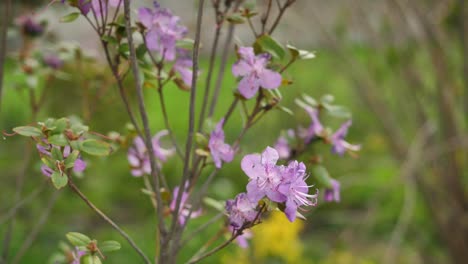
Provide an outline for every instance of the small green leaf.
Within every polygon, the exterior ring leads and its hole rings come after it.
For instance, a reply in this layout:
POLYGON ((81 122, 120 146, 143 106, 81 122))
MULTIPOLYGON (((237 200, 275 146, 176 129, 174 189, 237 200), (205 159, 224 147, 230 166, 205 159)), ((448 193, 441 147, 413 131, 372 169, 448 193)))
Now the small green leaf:
POLYGON ((52 181, 56 189, 59 189, 67 185, 68 181, 67 175, 63 174, 63 175, 59 172, 58 171, 54 171, 54 172, 51 176, 52 181))
POLYGON ((343 106, 331 105, 324 105, 330 115, 341 118, 350 119, 352 115, 351 114, 351 113, 347 108, 343 106))
POLYGON ((63 134, 59 134, 48 137, 49 144, 50 143, 54 145, 60 146, 64 146, 68 145, 68 142, 66 138, 63 134))
POLYGON ((208 146, 208 140, 205 136, 204 134, 200 133, 197 132, 196 135, 196 141, 198 145, 199 146, 203 147, 208 146))
POLYGON ((234 14, 227 16, 226 20, 231 23, 234 24, 241 24, 245 23, 245 19, 241 16, 237 14, 234 14))
POLYGON ((274 39, 268 35, 263 35, 258 38, 257 39, 255 43, 257 45, 261 48, 261 50, 269 53, 274 57, 278 59, 283 59, 285 55, 285 51, 283 47, 274 39))
POLYGON ((42 131, 35 127, 29 126, 21 126, 13 128, 13 131, 20 135, 25 136, 31 137, 35 137, 42 136, 42 131))
POLYGON ((275 108, 277 108, 279 110, 284 112, 292 116, 294 116, 294 114, 292 110, 286 107, 279 105, 275 108))
POLYGON ((222 202, 209 197, 207 197, 203 199, 203 202, 207 205, 219 211, 224 212, 225 208, 225 204, 222 202))
POLYGON ((68 119, 66 118, 60 118, 54 122, 54 128, 52 132, 54 134, 62 133, 67 128, 68 124, 68 119))
POLYGON ((203 149, 199 148, 195 150, 195 153, 199 156, 206 157, 210 156, 210 152, 209 152, 203 149))
POLYGON ((329 104, 333 102, 334 100, 334 96, 329 94, 327 94, 323 95, 320 99, 320 102, 323 104, 329 104))
POLYGON ((116 45, 118 44, 118 43, 117 39, 115 37, 106 35, 101 38, 104 42, 111 44, 116 45))
POLYGON ((73 150, 70 154, 65 160, 65 167, 68 169, 73 167, 75 162, 79 155, 79 151, 77 150, 73 150))
POLYGON ((184 39, 178 40, 176 43, 176 47, 181 48, 188 49, 192 49, 194 45, 194 41, 193 39, 185 38, 184 39))
POLYGON ((120 45, 118 49, 120 55, 124 57, 124 58, 128 58, 130 54, 129 47, 128 43, 124 43, 120 45))
POLYGON ((53 162, 49 156, 45 156, 41 158, 41 160, 46 166, 50 168, 54 168, 56 167, 54 161, 53 162))
POLYGON ((304 50, 297 49, 297 48, 293 46, 288 44, 286 47, 287 47, 293 60, 300 59, 304 60, 311 59, 315 58, 315 54, 312 52, 311 52, 304 50))
POLYGON ((120 243, 116 241, 105 241, 99 244, 99 248, 102 252, 106 252, 115 251, 119 250, 121 247, 120 243))
POLYGON ((91 256, 93 255, 85 255, 81 257, 80 263, 83 264, 103 264, 97 255, 91 256))
POLYGON ((68 14, 60 18, 60 22, 65 23, 67 23, 75 21, 80 15, 80 13, 78 12, 75 12, 68 14))
POLYGON ((100 156, 106 156, 110 154, 111 150, 111 146, 107 143, 103 141, 92 139, 88 139, 81 142, 80 143, 80 150, 81 150, 91 155, 100 156))
POLYGON ((52 147, 52 158, 57 161, 61 161, 63 159, 63 155, 61 151, 58 147, 52 147))
POLYGON ((305 102, 312 106, 313 107, 317 107, 318 105, 317 101, 312 97, 305 94, 302 95, 302 96, 305 102))
POLYGON ((67 239, 69 240, 72 245, 77 246, 87 246, 91 241, 91 239, 87 236, 83 234, 76 232, 70 232, 66 234, 67 239))
POLYGON ((330 188, 332 188, 332 184, 331 181, 332 179, 329 174, 328 170, 324 167, 320 165, 314 165, 311 170, 312 175, 316 178, 319 183, 320 183, 324 186, 330 188))

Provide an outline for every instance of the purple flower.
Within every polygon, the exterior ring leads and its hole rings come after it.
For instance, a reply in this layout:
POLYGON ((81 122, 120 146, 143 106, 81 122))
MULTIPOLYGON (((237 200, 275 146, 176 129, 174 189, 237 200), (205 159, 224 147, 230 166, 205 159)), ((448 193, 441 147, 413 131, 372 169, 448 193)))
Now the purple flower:
POLYGON ((235 229, 239 229, 245 224, 254 221, 257 215, 256 207, 258 203, 252 203, 249 199, 246 193, 241 193, 236 196, 234 200, 226 200, 226 210, 229 215, 229 221, 231 226, 235 229))
POLYGON ((277 189, 282 179, 280 167, 275 164, 279 158, 278 152, 273 148, 267 147, 262 154, 249 154, 244 157, 241 162, 241 167, 250 179, 249 183, 247 185, 247 192, 248 198, 254 203, 256 203, 266 195, 271 200, 275 202, 284 202, 287 198, 281 193, 277 189))
POLYGON ((295 220, 297 211, 300 206, 306 205, 304 206, 316 205, 316 201, 318 194, 308 194, 309 187, 305 181, 306 179, 306 168, 303 162, 300 163, 296 161, 292 161, 288 166, 283 168, 284 169, 282 173, 283 178, 281 183, 277 190, 285 196, 286 196, 286 201, 285 203, 286 207, 284 211, 288 219, 292 222, 295 220))
POLYGON ((211 132, 208 146, 210 150, 212 158, 216 168, 221 168, 222 161, 227 162, 232 162, 234 155, 234 151, 231 146, 225 143, 225 137, 224 133, 223 128, 224 119, 221 119, 218 123, 213 131, 211 132))
POLYGON ((324 129, 320 121, 318 116, 319 112, 318 109, 315 109, 311 107, 305 106, 304 105, 304 110, 308 113, 312 121, 310 125, 307 129, 301 128, 300 127, 299 133, 299 137, 303 139, 306 144, 308 143, 314 138, 321 135, 324 129))
POLYGON ((193 70, 192 69, 193 63, 192 59, 185 57, 183 58, 178 58, 173 66, 175 71, 179 73, 182 79, 183 83, 189 87, 191 87, 193 70))
POLYGON ((89 12, 91 9, 91 2, 88 0, 78 0, 76 7, 79 9, 82 14, 86 16, 89 12))
POLYGON ((277 151, 279 156, 279 159, 287 159, 290 157, 291 153, 291 149, 287 140, 284 136, 280 136, 274 146, 274 147, 277 151))
MULTIPOLYGON (((189 214, 191 209, 191 205, 187 203, 187 199, 189 198, 189 193, 185 190, 188 186, 188 184, 185 184, 185 187, 180 201, 179 212, 178 216, 179 216, 178 220, 180 225, 184 225, 189 214)), ((172 200, 170 204, 170 209, 173 213, 176 209, 176 205, 178 193, 180 188, 178 186, 174 188, 172 196, 172 200)), ((196 211, 192 211, 190 218, 195 218, 201 215, 203 213, 202 212, 201 208, 196 211)))
POLYGON ((359 151, 360 149, 360 145, 353 145, 344 140, 344 138, 346 135, 350 126, 351 126, 352 122, 353 121, 349 120, 343 124, 331 137, 330 140, 332 144, 332 152, 338 154, 338 155, 342 155, 347 151, 345 150, 355 151, 359 151))
POLYGON ((139 21, 146 27, 147 31, 145 37, 147 48, 151 51, 155 51, 159 53, 161 57, 168 61, 173 61, 176 56, 176 42, 186 36, 187 31, 186 27, 180 25, 180 18, 172 14, 169 10, 162 8, 155 2, 154 6, 154 10, 147 8, 139 8, 138 13, 139 21))
POLYGON ((85 255, 88 252, 81 250, 79 250, 77 246, 73 252, 72 250, 72 254, 73 260, 70 264, 80 264, 81 257, 85 255))
POLYGON ((238 52, 240 59, 232 66, 232 72, 234 76, 239 77, 239 76, 243 77, 239 83, 238 88, 239 92, 247 99, 251 98, 256 94, 260 87, 267 89, 276 89, 281 85, 282 79, 281 74, 266 68, 271 56, 266 53, 255 56, 254 51, 252 47, 239 47, 238 52))
MULTIPOLYGON (((58 146, 54 146, 56 145, 48 144, 46 140, 45 142, 46 146, 44 146, 40 144, 36 144, 37 149, 41 155, 49 156, 50 158, 52 148, 61 148, 58 146)), ((78 157, 75 161, 74 163, 73 170, 75 173, 79 173, 83 172, 86 168, 87 167, 87 163, 80 157, 78 157)), ((43 164, 41 167, 41 173, 46 176, 50 177, 54 171, 53 169, 43 164)), ((62 154, 64 159, 68 157, 70 155, 71 151, 71 147, 69 146, 64 146, 62 154)))
POLYGON ((331 179, 331 188, 326 188, 324 194, 324 199, 326 202, 330 202, 334 201, 336 202, 340 202, 340 184, 337 180, 331 179))
POLYGON ((51 68, 56 70, 62 67, 63 65, 63 61, 57 56, 53 54, 47 54, 49 55, 45 55, 43 58, 44 63, 51 68))
MULTIPOLYGON (((136 137, 133 144, 128 151, 127 157, 132 169, 131 170, 132 175, 136 177, 142 176, 144 174, 151 174, 151 166, 149 157, 145 143, 141 137, 136 137)), ((162 130, 155 135, 152 139, 154 153, 159 162, 158 165, 162 162, 166 162, 168 157, 172 156, 174 152, 174 148, 168 149, 164 149, 160 144, 160 140, 162 136, 168 135, 168 130, 162 130)))
POLYGON ((23 34, 29 37, 37 37, 41 35, 44 31, 44 26, 39 23, 38 23, 32 15, 25 15, 21 16, 16 19, 16 23, 20 26, 23 34))
POLYGON ((112 7, 116 7, 120 4, 121 0, 91 0, 91 5, 93 10, 98 17, 101 15, 101 11, 103 16, 106 16, 108 9, 108 5, 112 7))
MULTIPOLYGON (((237 243, 239 247, 246 249, 249 245, 247 240, 252 238, 252 233, 250 230, 246 229, 244 230, 243 230, 241 235, 237 236, 235 243, 237 243)), ((230 232, 235 232, 235 229, 230 225, 228 228, 230 232)))

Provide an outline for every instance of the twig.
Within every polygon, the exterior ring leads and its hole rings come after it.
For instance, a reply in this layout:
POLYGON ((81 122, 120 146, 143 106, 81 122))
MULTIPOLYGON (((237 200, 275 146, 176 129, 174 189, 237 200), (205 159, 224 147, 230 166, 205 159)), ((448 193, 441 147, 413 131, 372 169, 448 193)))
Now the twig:
POLYGON ((205 258, 210 256, 227 246, 239 236, 240 235, 236 233, 228 240, 221 244, 215 248, 214 248, 208 252, 196 258, 192 259, 187 262, 187 264, 191 264, 196 263, 200 261, 205 258))
MULTIPOLYGON (((190 93, 189 116, 189 124, 187 137, 186 144, 184 165, 183 174, 182 180, 180 185, 182 189, 189 176, 189 166, 190 158, 194 136, 195 114, 195 106, 197 86, 198 73, 198 59, 200 42, 201 34, 201 28, 203 13, 204 0, 200 0, 198 9, 197 22, 196 32, 193 53, 193 64, 192 81, 190 93)), ((177 196, 176 203, 176 207, 173 214, 171 229, 170 235, 174 235, 178 222, 178 216, 180 209, 182 196, 183 192, 179 191, 177 196)))
POLYGON ((269 18, 272 5, 272 0, 267 0, 268 2, 267 9, 266 13, 262 16, 261 21, 262 26, 261 33, 262 34, 264 34, 266 31, 266 27, 268 19, 269 18))
MULTIPOLYGON (((278 25, 287 8, 292 5, 295 1, 296 0, 287 0, 287 1, 280 9, 279 7, 279 11, 278 15, 273 23, 273 24, 268 33, 269 33, 270 36, 274 31, 278 25)), ((278 4, 279 6, 279 1, 278 4)))
POLYGON ((12 262, 14 264, 19 263, 21 259, 27 251, 31 246, 37 237, 38 234, 42 227, 46 222, 50 214, 50 213, 54 206, 61 192, 59 191, 54 191, 49 200, 45 209, 41 215, 39 219, 33 228, 28 234, 28 236, 21 246, 18 252, 15 256, 12 262))
POLYGON ((128 234, 124 231, 113 221, 98 208, 82 193, 74 183, 71 178, 70 176, 68 184, 71 189, 94 211, 104 220, 112 226, 121 236, 125 238, 128 242, 143 259, 145 263, 149 264, 151 263, 147 256, 146 256, 143 252, 136 244, 128 234))
POLYGON ((124 0, 124 11, 126 32, 129 46, 130 56, 129 58, 137 92, 138 104, 144 130, 144 136, 143 138, 149 155, 151 168, 151 173, 154 181, 158 213, 157 213, 159 228, 159 232, 161 232, 161 239, 165 239, 166 227, 163 217, 162 204, 163 204, 160 189, 159 176, 163 177, 157 164, 151 139, 151 135, 147 113, 144 101, 143 91, 139 74, 135 49, 132 36, 130 1, 128 0, 124 0))
POLYGON ((201 232, 210 226, 224 216, 224 212, 220 212, 212 218, 186 236, 186 238, 180 243, 180 247, 182 247, 187 243, 193 238, 201 232))

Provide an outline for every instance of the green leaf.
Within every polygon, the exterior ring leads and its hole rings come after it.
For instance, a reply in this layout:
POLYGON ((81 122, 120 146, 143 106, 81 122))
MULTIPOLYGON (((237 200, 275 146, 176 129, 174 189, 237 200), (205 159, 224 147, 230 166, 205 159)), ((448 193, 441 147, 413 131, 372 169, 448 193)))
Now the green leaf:
POLYGON ((116 241, 105 241, 99 244, 99 248, 102 252, 106 252, 115 251, 119 250, 121 247, 120 243, 116 241))
POLYGON ((330 188, 332 188, 332 184, 331 181, 332 179, 329 174, 328 170, 324 167, 320 165, 314 165, 311 170, 312 175, 316 178, 319 183, 320 183, 324 186, 330 188))
POLYGON ((61 133, 67 128, 68 124, 68 119, 66 118, 61 118, 57 120, 56 120, 53 125, 54 125, 54 129, 53 129, 52 133, 56 134, 61 133))
POLYGON ((317 101, 312 97, 305 94, 302 95, 302 96, 305 102, 313 107, 317 107, 318 105, 317 101))
POLYGON ((293 46, 288 44, 286 47, 287 47, 293 60, 300 59, 304 60, 311 59, 315 58, 315 54, 306 50, 300 50, 293 46))
POLYGON ((199 146, 204 147, 208 146, 208 140, 205 136, 204 134, 197 132, 195 138, 198 145, 199 146))
POLYGON ((29 126, 21 126, 13 128, 13 131, 20 135, 25 136, 31 137, 35 137, 42 136, 43 135, 42 131, 35 127, 29 126))
POLYGON ((75 12, 68 14, 60 18, 60 22, 65 23, 67 23, 75 21, 80 15, 80 13, 78 12, 75 12))
POLYGON ((209 206, 219 211, 224 212, 225 208, 225 203, 222 202, 209 197, 205 197, 203 200, 204 203, 209 206))
POLYGON ((257 39, 254 45, 258 45, 261 49, 261 50, 269 53, 274 57, 278 59, 283 59, 285 55, 285 51, 283 47, 274 39, 268 35, 262 35, 261 37, 257 38, 257 39))
POLYGON ((130 54, 130 51, 128 43, 124 43, 120 45, 118 49, 120 55, 124 57, 124 58, 128 58, 130 54))
POLYGON ((102 263, 98 256, 94 255, 95 256, 89 255, 85 255, 81 257, 80 264, 102 264, 102 263))
POLYGON ((192 49, 194 45, 194 41, 193 39, 185 38, 184 39, 178 40, 176 43, 176 47, 187 49, 192 49))
POLYGON ((292 116, 294 116, 294 114, 292 110, 286 107, 279 105, 275 108, 277 108, 279 110, 284 112, 292 116))
POLYGON ((66 234, 67 239, 69 240, 72 245, 77 246, 87 246, 91 241, 91 239, 87 236, 83 234, 76 232, 70 232, 66 234))
POLYGON ((117 45, 118 43, 117 39, 115 37, 106 35, 100 38, 105 42, 110 44, 117 45))
POLYGON ((199 156, 206 157, 210 156, 210 152, 207 151, 203 149, 199 148, 198 147, 195 151, 195 153, 199 156))
POLYGON ((79 155, 79 151, 77 150, 73 150, 70 154, 65 160, 65 166, 68 170, 68 168, 72 168, 79 155))
POLYGON ((324 105, 330 115, 341 118, 349 119, 352 117, 351 113, 347 108, 343 106, 331 105, 324 105))
POLYGON ((61 151, 58 147, 52 147, 52 158, 56 161, 61 161, 63 159, 63 155, 61 151))
POLYGON ((323 95, 320 99, 320 102, 323 104, 329 104, 333 102, 334 100, 334 96, 329 94, 327 94, 323 95))
POLYGON ((234 14, 230 15, 225 19, 229 22, 233 24, 241 24, 245 23, 245 19, 241 16, 237 14, 234 14))
POLYGON ((60 146, 64 146, 68 145, 68 142, 66 138, 63 134, 59 134, 48 137, 49 144, 50 143, 54 145, 60 146))
POLYGON ((111 150, 111 146, 107 143, 103 141, 92 139, 88 139, 83 141, 80 143, 80 150, 81 150, 91 155, 100 156, 106 156, 110 154, 111 150))
POLYGON ((58 171, 54 171, 54 172, 51 176, 52 182, 56 189, 59 189, 67 185, 68 181, 67 175, 63 174, 63 175, 59 172, 58 171))
POLYGON ((45 156, 41 158, 41 160, 47 167, 51 168, 55 168, 56 166, 54 162, 55 161, 52 161, 50 157, 46 156, 45 156))

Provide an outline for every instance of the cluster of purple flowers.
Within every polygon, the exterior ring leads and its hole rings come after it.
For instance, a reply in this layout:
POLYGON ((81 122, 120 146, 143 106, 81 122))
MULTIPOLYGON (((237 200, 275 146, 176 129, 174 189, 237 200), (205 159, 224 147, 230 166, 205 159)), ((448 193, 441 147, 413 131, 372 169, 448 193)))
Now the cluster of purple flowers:
MULTIPOLYGON (((319 109, 305 105, 301 105, 309 115, 311 120, 310 126, 306 128, 302 127, 299 127, 296 134, 292 129, 287 131, 287 137, 283 136, 283 135, 279 137, 275 145, 275 149, 277 149, 281 159, 287 159, 291 156, 293 149, 289 143, 288 138, 294 140, 298 139, 302 140, 304 144, 309 144, 314 139, 322 138, 326 142, 332 144, 332 152, 341 156, 347 151, 355 152, 360 150, 360 145, 354 145, 349 143, 344 139, 352 123, 351 119, 345 122, 333 134, 329 135, 320 121, 319 116, 319 109)), ((328 202, 334 201, 339 203, 340 199, 340 183, 334 179, 330 179, 330 185, 325 189, 324 196, 324 200, 328 202)))
POLYGON ((209 142, 208 144, 211 154, 213 160, 216 168, 221 168, 222 162, 232 162, 234 155, 234 149, 229 145, 225 141, 225 137, 223 129, 224 119, 221 119, 219 123, 216 125, 215 129, 211 132, 209 142))
MULTIPOLYGON (((36 144, 36 147, 40 154, 46 156, 50 157, 52 156, 51 152, 53 148, 59 148, 61 147, 57 146, 44 142, 44 144, 36 144)), ((86 168, 87 165, 85 161, 80 157, 78 157, 75 161, 74 163, 73 170, 75 173, 79 173, 83 172, 86 168)), ((51 168, 44 164, 42 164, 41 169, 42 174, 48 177, 49 177, 53 174, 54 170, 55 169, 51 168)), ((62 154, 63 154, 63 158, 67 158, 70 155, 71 151, 71 147, 66 145, 63 149, 62 154)))
POLYGON ((188 50, 176 47, 177 42, 183 39, 187 34, 187 28, 180 23, 180 18, 172 14, 170 10, 163 8, 156 2, 154 2, 154 8, 140 8, 138 11, 138 16, 140 23, 146 28, 145 39, 146 45, 149 51, 157 52, 162 61, 176 61, 173 67, 175 71, 179 73, 185 85, 190 86, 192 81, 192 68, 193 62, 189 55, 188 50))
MULTIPOLYGON (((136 177, 142 176, 144 174, 151 174, 151 168, 150 161, 147 148, 142 138, 137 136, 134 140, 133 145, 128 149, 127 157, 131 167, 131 174, 136 177)), ((160 141, 163 136, 168 135, 168 130, 162 130, 155 135, 152 139, 153 150, 158 162, 159 167, 162 162, 166 162, 168 158, 174 154, 175 150, 174 148, 166 149, 162 147, 160 141)))
POLYGON ((307 177, 305 164, 297 161, 292 161, 286 166, 276 164, 279 158, 278 152, 273 148, 267 147, 262 154, 250 154, 245 156, 241 162, 241 167, 244 172, 251 179, 247 185, 247 192, 238 194, 235 199, 226 201, 226 209, 229 215, 230 225, 237 229, 239 229, 255 221, 259 214, 258 207, 258 202, 265 197, 274 202, 284 205, 284 212, 291 223, 295 220, 299 209, 303 206, 315 206, 318 193, 312 194, 308 193, 311 186, 307 185, 306 181, 307 177))

